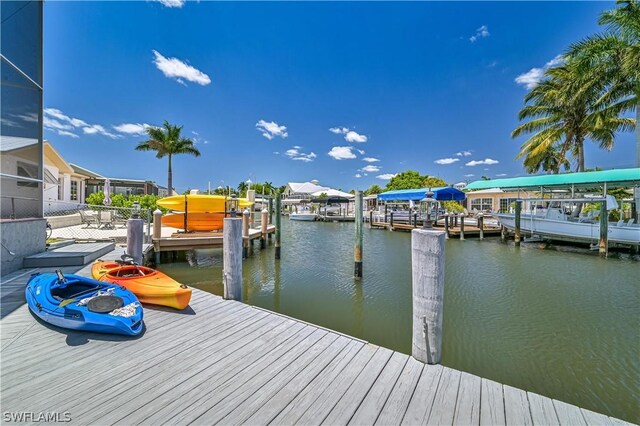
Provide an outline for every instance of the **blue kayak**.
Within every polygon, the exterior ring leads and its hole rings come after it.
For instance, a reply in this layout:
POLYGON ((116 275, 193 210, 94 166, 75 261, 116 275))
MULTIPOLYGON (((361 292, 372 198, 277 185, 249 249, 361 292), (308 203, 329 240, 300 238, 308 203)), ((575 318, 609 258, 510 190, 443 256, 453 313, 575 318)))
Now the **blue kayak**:
POLYGON ((65 274, 58 271, 54 273, 34 274, 27 284, 25 294, 28 306, 32 312, 44 321, 53 325, 69 329, 105 333, 129 335, 137 335, 141 333, 143 322, 143 310, 136 296, 124 287, 72 274, 65 274))

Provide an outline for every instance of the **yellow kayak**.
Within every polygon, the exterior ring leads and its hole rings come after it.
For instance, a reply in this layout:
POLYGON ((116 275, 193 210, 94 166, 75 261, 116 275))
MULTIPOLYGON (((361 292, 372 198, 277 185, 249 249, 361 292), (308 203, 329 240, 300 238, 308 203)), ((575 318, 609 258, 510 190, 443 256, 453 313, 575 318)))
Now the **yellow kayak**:
MULTIPOLYGON (((194 213, 190 211, 187 215, 187 231, 211 231, 223 229, 223 225, 224 213, 194 213)), ((162 225, 175 228, 182 229, 184 228, 184 219, 185 213, 174 213, 161 216, 162 225)))
MULTIPOLYGON (((223 212, 230 210, 228 201, 232 198, 222 195, 198 195, 179 195, 167 197, 158 200, 157 204, 162 207, 167 209, 184 212, 186 210, 190 213, 223 212)), ((251 206, 253 203, 248 200, 243 198, 238 198, 238 208, 243 209, 251 206)))

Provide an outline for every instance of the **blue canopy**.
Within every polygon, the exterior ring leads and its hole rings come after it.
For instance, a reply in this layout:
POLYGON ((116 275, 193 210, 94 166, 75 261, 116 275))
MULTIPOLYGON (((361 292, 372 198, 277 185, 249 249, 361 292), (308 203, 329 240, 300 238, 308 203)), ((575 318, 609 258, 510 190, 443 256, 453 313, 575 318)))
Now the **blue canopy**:
MULTIPOLYGON (((377 195, 378 200, 385 201, 419 201, 426 197, 426 193, 430 190, 427 188, 420 189, 413 189, 389 191, 377 195)), ((437 188, 431 188, 431 191, 434 192, 434 199, 440 201, 461 201, 465 199, 465 193, 452 187, 441 187, 437 188)))

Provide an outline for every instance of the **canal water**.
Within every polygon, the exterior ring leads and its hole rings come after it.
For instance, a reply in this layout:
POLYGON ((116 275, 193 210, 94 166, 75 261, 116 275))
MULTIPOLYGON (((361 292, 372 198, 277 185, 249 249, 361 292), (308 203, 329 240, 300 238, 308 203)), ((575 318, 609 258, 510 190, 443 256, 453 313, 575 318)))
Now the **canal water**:
MULTIPOLYGON (((498 239, 458 241, 447 240, 443 349, 444 365, 636 423, 640 422, 640 262, 623 258, 606 260, 586 254, 562 252, 502 244, 498 239)), ((354 223, 295 222, 283 217, 282 259, 275 263, 273 245, 261 251, 257 242, 254 256, 243 263, 245 302, 345 333, 407 354, 411 353, 411 272, 410 233, 364 229, 364 278, 359 281, 353 278, 354 223)), ((160 269, 180 282, 222 296, 222 250, 199 250, 186 253, 186 261, 160 265, 160 269)))

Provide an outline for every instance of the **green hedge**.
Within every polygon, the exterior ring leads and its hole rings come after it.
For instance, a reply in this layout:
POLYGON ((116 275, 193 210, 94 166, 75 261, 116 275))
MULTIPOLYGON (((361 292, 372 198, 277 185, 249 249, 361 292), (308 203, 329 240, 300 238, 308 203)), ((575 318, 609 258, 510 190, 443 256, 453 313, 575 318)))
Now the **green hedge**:
MULTIPOLYGON (((142 209, 151 209, 152 211, 159 209, 165 214, 167 210, 157 205, 157 201, 162 197, 155 195, 131 195, 115 194, 110 197, 112 201, 111 206, 116 207, 124 207, 131 208, 134 202, 138 201, 142 209)), ((86 198, 85 203, 92 205, 103 205, 104 199, 104 193, 100 191, 91 194, 86 198)))

